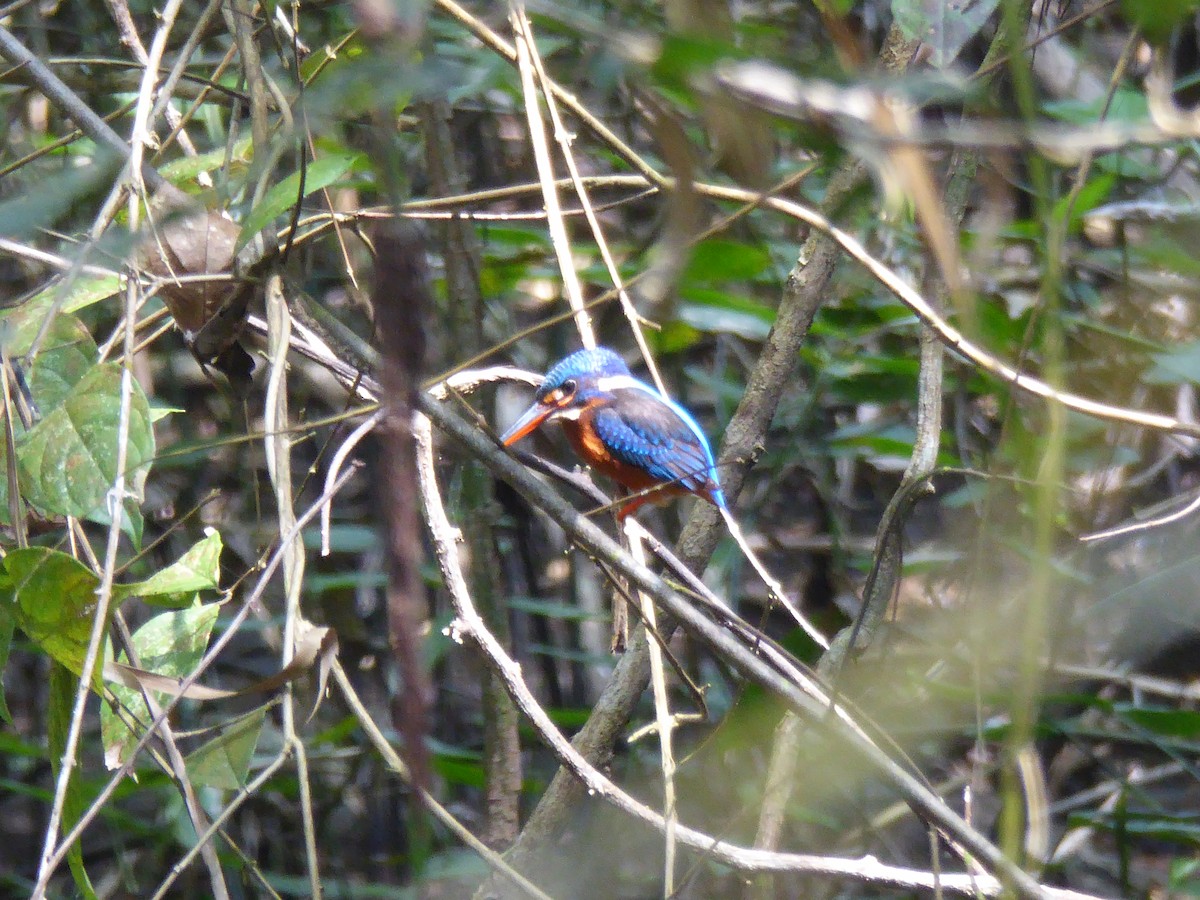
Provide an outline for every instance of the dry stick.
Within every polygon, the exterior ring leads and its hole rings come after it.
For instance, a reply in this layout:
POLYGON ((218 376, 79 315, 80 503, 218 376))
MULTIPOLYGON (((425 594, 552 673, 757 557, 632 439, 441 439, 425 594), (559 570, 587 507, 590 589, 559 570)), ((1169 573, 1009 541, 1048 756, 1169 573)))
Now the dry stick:
MULTIPOLYGON (((414 785, 426 806, 453 834, 478 853, 495 870, 511 880, 529 895, 540 900, 549 900, 549 896, 510 867, 501 856, 481 841, 423 788, 414 785)), ((340 690, 344 699, 372 744, 391 768, 403 779, 412 786, 413 782, 411 771, 379 728, 362 702, 340 663, 335 663, 332 671, 334 682, 340 690)))
POLYGON ((793 619, 818 646, 825 650, 829 649, 829 641, 819 629, 802 613, 797 605, 788 598, 781 583, 769 572, 750 546, 738 523, 728 507, 721 507, 720 513, 726 527, 742 553, 766 585, 771 595, 780 603, 793 619))
MULTIPOLYGON (((208 818, 197 797, 195 788, 188 773, 185 760, 179 748, 170 722, 164 719, 158 730, 162 739, 170 770, 175 776, 188 815, 197 834, 202 833, 208 826, 208 818)), ((207 867, 214 898, 228 898, 229 893, 216 849, 211 842, 196 844, 195 848, 202 856, 207 867)), ((125 643, 128 661, 132 666, 141 667, 131 633, 119 608, 114 614, 114 620, 125 643)), ((162 711, 154 690, 143 688, 140 693, 151 717, 158 717, 162 711)))
MULTIPOLYGON (((212 18, 219 10, 224 0, 209 0, 184 44, 177 53, 175 62, 167 76, 161 84, 152 114, 152 119, 165 112, 168 117, 168 122, 172 127, 166 138, 160 143, 158 154, 162 153, 178 135, 182 135, 192 113, 178 113, 171 103, 177 85, 181 78, 201 40, 204 32, 212 18)), ((205 96, 209 89, 206 85, 201 94, 205 96)))
MULTIPOLYGON (((837 255, 831 241, 814 247, 804 266, 798 265, 786 285, 774 324, 746 386, 741 402, 726 428, 718 461, 725 495, 731 504, 737 500, 749 463, 766 434, 777 405, 793 373, 798 350, 830 278, 837 255)), ((644 638, 633 641, 624 656, 619 660, 583 728, 576 734, 572 744, 594 765, 605 766, 611 758, 613 746, 640 699, 649 678, 648 648, 644 638)), ((560 768, 543 795, 510 856, 516 862, 531 861, 546 846, 552 845, 582 798, 582 790, 568 771, 560 768)), ((697 504, 677 545, 682 562, 696 571, 702 570, 725 530, 718 512, 706 504, 697 504)), ((832 184, 831 199, 845 194, 849 185, 832 184)))
MULTIPOLYGON (((138 33, 129 8, 127 0, 105 0, 121 36, 121 42, 129 48, 137 62, 148 69, 150 65, 149 57, 138 33)), ((193 157, 197 156, 197 151, 189 136, 181 127, 181 115, 177 109, 169 103, 169 93, 165 98, 159 97, 155 105, 155 110, 161 109, 165 112, 168 123, 173 129, 178 129, 179 144, 186 156, 193 157)))
MULTIPOLYGON (((291 322, 283 294, 280 275, 270 277, 265 291, 268 322, 268 344, 269 374, 264 406, 264 449, 276 502, 279 535, 293 532, 296 518, 294 507, 290 452, 291 446, 286 377, 287 371, 286 357, 290 339, 291 322)), ((307 755, 296 729, 294 687, 289 683, 284 688, 282 725, 285 744, 295 756, 300 799, 310 896, 320 899, 322 892, 307 755)), ((284 545, 283 568, 285 616, 281 646, 281 664, 285 669, 292 661, 301 620, 300 601, 305 563, 305 552, 301 536, 297 533, 284 545)))
MULTIPOLYGON (((64 114, 71 118, 86 135, 123 158, 129 157, 130 148, 118 134, 35 56, 31 53, 4 27, 0 25, 0 55, 14 65, 23 67, 36 87, 64 114)), ((145 183, 154 190, 167 183, 152 167, 144 166, 141 174, 145 183)))
MULTIPOLYGON (((777 198, 767 198, 763 204, 811 225, 829 236, 848 254, 917 315, 925 324, 934 329, 949 348, 986 372, 1009 382, 1028 393, 1060 404, 1067 408, 1099 419, 1129 423, 1161 431, 1200 437, 1200 425, 1184 422, 1172 416, 1122 408, 1056 389, 1036 378, 1023 373, 986 352, 969 340, 941 317, 921 294, 874 256, 854 237, 836 226, 820 213, 794 202, 777 198)), ((742 202, 753 200, 753 192, 716 185, 697 185, 698 191, 709 196, 742 202)))
MULTIPOLYGON (((663 177, 603 123, 593 115, 570 93, 556 83, 550 82, 550 89, 556 99, 574 114, 604 143, 625 160, 652 184, 659 186, 663 183, 663 177)), ((518 50, 484 23, 453 0, 437 0, 437 6, 462 24, 485 44, 513 63, 518 63, 518 50)))
MULTIPOLYGON (((111 518, 93 624, 72 711, 63 757, 46 830, 38 876, 32 896, 34 900, 42 900, 53 869, 49 862, 54 855, 66 793, 75 761, 85 708, 108 619, 124 503, 127 497, 126 476, 132 395, 132 371, 138 286, 131 282, 126 288, 126 322, 124 356, 121 377, 114 484, 106 499, 111 518)), ((137 105, 132 136, 133 145, 129 157, 130 179, 136 190, 131 191, 129 224, 131 232, 137 229, 136 187, 142 181, 142 152, 147 134, 147 125, 155 78, 154 74, 182 0, 170 0, 162 12, 162 22, 154 38, 137 105)), ((25 51, 6 30, 0 27, 0 51, 7 57, 9 52, 25 51)), ((220 895, 224 883, 217 863, 213 888, 220 895)), ((58 91, 54 82, 43 79, 38 87, 58 91)), ((57 101, 78 99, 70 95, 51 97, 57 101)), ((38 66, 30 66, 31 74, 36 78, 38 66)), ((112 130, 100 120, 103 129, 112 130)), ((99 119, 88 109, 91 118, 99 119)))
POLYGON ((254 35, 254 4, 249 0, 232 0, 229 7, 222 7, 222 14, 237 47, 250 100, 251 125, 254 154, 250 181, 263 174, 269 155, 271 128, 269 117, 268 90, 260 56, 254 35))
POLYGON ((572 257, 569 239, 562 216, 553 174, 553 165, 545 132, 531 58, 534 52, 533 39, 520 2, 511 4, 510 13, 516 37, 517 58, 531 143, 542 190, 550 234, 569 304, 575 312, 575 320, 582 344, 589 349, 597 345, 590 317, 585 307, 582 291, 572 257))
MULTIPOLYGON (((129 758, 110 778, 85 813, 58 845, 48 863, 51 874, 60 865, 69 849, 80 837, 84 829, 92 822, 123 780, 131 773, 137 757, 162 723, 175 709, 189 689, 198 680, 232 640, 249 614, 252 607, 260 601, 272 576, 281 563, 284 545, 315 517, 323 504, 329 502, 331 495, 323 495, 298 519, 293 531, 283 537, 283 542, 273 553, 261 571, 255 587, 245 599, 224 633, 216 640, 193 670, 179 681, 177 694, 164 706, 160 715, 155 716, 143 735, 129 752, 129 758)), ((349 472, 333 486, 332 494, 339 492, 349 479, 349 472)))
MULTIPOLYGON (((725 627, 711 620, 651 572, 634 562, 611 538, 557 496, 508 455, 455 414, 424 394, 418 396, 418 408, 461 446, 510 483, 584 547, 653 598, 726 661, 837 736, 872 763, 928 819, 950 835, 1024 897, 1064 896, 1041 886, 968 825, 941 800, 869 740, 844 710, 810 679, 805 678, 803 687, 739 642, 725 627)), ((421 485, 440 565, 456 605, 457 620, 452 625, 452 635, 469 636, 488 654, 516 701, 560 757, 588 789, 600 793, 624 811, 660 829, 666 827, 661 817, 616 789, 563 738, 524 684, 519 665, 508 656, 486 629, 470 601, 456 558, 455 533, 442 509, 433 474, 432 446, 426 424, 417 420, 421 485)), ((678 830, 679 841, 745 870, 835 872, 870 881, 883 876, 874 858, 852 861, 769 853, 737 848, 682 826, 678 830)), ((951 875, 941 877, 944 888, 961 892, 1000 893, 1001 881, 964 875, 954 882, 951 875)), ((922 886, 931 887, 935 879, 924 872, 922 886)))
MULTIPOLYGON (((108 622, 124 504, 127 497, 126 473, 133 387, 132 371, 133 329, 138 287, 131 279, 125 291, 125 312, 129 325, 126 330, 124 363, 121 371, 120 398, 116 439, 115 479, 106 499, 110 522, 91 632, 83 663, 78 687, 46 829, 37 880, 30 900, 45 900, 47 886, 55 868, 56 849, 66 850, 69 846, 66 839, 56 846, 67 789, 75 762, 82 726, 83 715, 108 622)), ((219 879, 213 887, 218 892, 222 883, 219 879)))
MULTIPOLYGON (((663 810, 665 846, 663 867, 664 871, 663 898, 670 898, 674 893, 677 829, 675 775, 676 767, 672 746, 674 723, 670 710, 662 648, 656 640, 649 641, 650 666, 663 782, 663 810)), ((632 559, 642 567, 646 566, 645 550, 641 535, 642 528, 633 517, 626 519, 624 528, 632 559)), ((654 604, 651 598, 639 590, 636 595, 647 632, 656 631, 657 627, 654 604)))
MULTIPOLYGON (((931 873, 918 873, 881 866, 872 859, 860 860, 849 861, 818 857, 803 857, 744 850, 736 854, 726 845, 708 836, 702 836, 705 842, 701 844, 689 843, 717 853, 718 857, 746 869, 756 870, 819 872, 829 874, 853 874, 856 878, 881 879, 888 883, 896 883, 893 879, 900 878, 905 886, 932 887, 939 882, 948 890, 969 894, 975 890, 989 896, 1000 892, 1001 885, 989 877, 959 876, 952 875, 935 878, 931 873)), ((468 444, 476 455, 495 467, 512 467, 501 474, 517 485, 536 495, 545 489, 522 468, 512 463, 503 452, 483 441, 467 426, 452 415, 442 415, 432 400, 420 395, 421 405, 445 427, 451 426, 451 432, 460 440, 468 444)), ((551 727, 552 734, 545 735, 560 753, 566 763, 578 773, 581 767, 586 784, 594 784, 599 775, 551 727), (553 741, 556 734, 562 745, 553 741)), ((776 669, 768 669, 768 680, 784 675, 790 685, 803 685, 810 695, 820 695, 820 689, 789 662, 786 657, 776 655, 773 659, 776 669)), ((484 381, 502 379, 512 376, 513 370, 498 366, 495 370, 473 373, 461 373, 452 388, 465 389, 471 385, 484 381)), ((541 711, 519 677, 519 667, 505 656, 501 648, 494 661, 502 674, 518 674, 517 685, 509 685, 512 690, 524 690, 536 711, 541 711)), ((540 502, 556 507, 560 516, 566 516, 560 523, 567 521, 592 527, 572 510, 564 511, 556 499, 548 499, 543 494, 540 502)), ((456 561, 451 563, 454 540, 447 537, 442 548, 444 555, 443 564, 456 565, 456 561)), ((1046 896, 1059 897, 1084 897, 1088 895, 1049 890, 1046 896)), ((851 720, 846 719, 844 724, 855 735, 869 744, 865 734, 855 728, 851 720)), ((818 696, 819 714, 828 710, 828 697, 818 696)), ((711 634, 718 644, 728 638, 723 629, 711 634)), ((625 564, 614 562, 614 566, 629 578, 632 574, 625 564)), ((697 834, 686 828, 683 833, 686 842, 697 834)), ((752 631, 743 624, 741 634, 751 635, 752 631)), ((731 615, 723 606, 716 611, 721 615, 731 615)), ((584 543, 590 552, 596 552, 596 545, 584 543)), ((468 620, 478 619, 471 606, 468 620)), ((681 607, 667 601, 667 606, 674 611, 681 607)), ((645 809, 645 814, 661 822, 651 811, 645 809)), ((465 597, 465 582, 458 571, 458 581, 462 583, 465 597)), ((452 577, 447 581, 454 589, 456 580, 452 577)), ((660 590, 651 593, 663 600, 660 590)), ((453 533, 446 522, 447 531, 438 533, 446 534, 453 533)), ((654 576, 643 570, 644 575, 654 580, 654 576)), ((835 707, 835 711, 842 715, 841 707, 835 707)), ((769 644, 759 649, 770 650, 769 644)), ((483 633, 490 638, 490 634, 484 629, 483 633)), ((424 429, 418 429, 419 437, 424 429)), ((607 553, 598 554, 607 558, 607 553)), ((661 586, 655 579, 654 584, 661 586)))
MULTIPOLYGON (((667 396, 667 391, 645 338, 641 325, 641 319, 622 283, 621 275, 607 242, 572 152, 574 135, 568 131, 559 113, 556 100, 536 46, 531 40, 528 45, 541 89, 570 179, 611 280, 635 340, 656 387, 663 396, 667 396)), ((525 34, 532 34, 528 20, 522 8, 519 12, 525 34)))

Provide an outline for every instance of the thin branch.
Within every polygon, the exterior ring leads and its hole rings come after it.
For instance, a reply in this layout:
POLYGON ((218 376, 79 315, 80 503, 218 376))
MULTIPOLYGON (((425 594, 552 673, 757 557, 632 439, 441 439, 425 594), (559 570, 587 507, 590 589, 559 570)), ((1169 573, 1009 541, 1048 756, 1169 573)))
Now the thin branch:
POLYGON ((317 515, 322 505, 343 488, 352 473, 348 472, 334 485, 329 495, 323 494, 298 518, 292 532, 281 536, 281 542, 262 568, 254 587, 244 599, 223 633, 212 645, 191 672, 179 681, 177 694, 164 705, 160 715, 155 716, 135 745, 129 751, 129 757, 123 765, 110 776, 109 780, 99 792, 89 808, 58 845, 49 860, 48 867, 51 873, 60 865, 70 848, 80 837, 85 828, 95 819, 121 783, 131 774, 138 755, 151 739, 161 723, 172 714, 187 692, 222 653, 235 636, 255 605, 260 602, 272 577, 281 564, 286 543, 300 533, 302 528, 317 515))
MULTIPOLYGON (((295 531, 294 489, 291 472, 291 445, 287 394, 287 353, 290 341, 291 321, 283 294, 280 275, 269 278, 265 294, 269 329, 269 372, 264 408, 264 450, 277 508, 278 532, 281 536, 295 531)), ((310 896, 320 899, 322 891, 307 755, 297 732, 293 688, 289 683, 284 690, 282 717, 284 743, 295 756, 310 896)), ((285 615, 281 647, 281 663, 284 668, 291 664, 302 619, 300 601, 305 565, 305 552, 302 537, 297 533, 283 544, 283 580, 285 600, 285 615)))
MULTIPOLYGON (((83 663, 45 834, 37 878, 30 900, 45 900, 47 887, 61 853, 65 853, 70 845, 67 838, 57 842, 67 792, 77 755, 85 706, 93 685, 93 678, 107 628, 125 503, 127 498, 126 471, 128 460, 128 443, 133 392, 132 355, 134 340, 133 322, 137 305, 138 284, 130 278, 125 291, 125 311, 128 324, 125 336, 125 356, 121 376, 115 460, 115 478, 106 500, 110 517, 104 562, 101 572, 91 631, 83 663)), ((212 887, 219 892, 221 881, 212 887)), ((153 732, 152 728, 146 735, 146 740, 153 732)))
POLYGON ((575 320, 582 344, 588 348, 596 347, 596 340, 590 317, 587 312, 556 190, 552 162, 534 78, 533 58, 536 54, 532 33, 520 2, 514 2, 509 9, 516 38, 517 57, 531 144, 541 184, 551 240, 558 262, 568 302, 575 313, 575 320))
MULTIPOLYGON (((919 806, 923 813, 968 845, 972 852, 1002 873, 1006 881, 1025 897, 1083 898, 1087 895, 1044 888, 999 854, 994 847, 874 746, 861 743, 840 717, 822 717, 831 707, 828 697, 817 699, 778 678, 765 662, 692 607, 652 573, 637 564, 594 525, 564 505, 518 465, 435 402, 422 395, 421 410, 474 455, 507 480, 586 547, 651 596, 670 613, 684 620, 693 632, 757 682, 780 694, 790 705, 839 732, 881 768, 897 788, 919 806)), ((435 548, 457 615, 450 632, 454 639, 471 638, 487 655, 516 702, 541 735, 588 790, 604 797, 623 811, 662 831, 666 826, 662 816, 622 792, 582 757, 560 733, 524 683, 519 665, 497 643, 474 608, 457 561, 457 531, 445 516, 435 475, 430 424, 421 416, 416 427, 421 488, 435 548)), ((852 878, 863 882, 930 889, 939 881, 944 889, 966 895, 998 896, 1004 886, 991 876, 939 875, 887 866, 870 857, 853 860, 795 854, 780 854, 739 847, 681 825, 677 828, 680 842, 744 871, 792 871, 852 878)))
MULTIPOLYGON (((38 58, 31 53, 4 27, 0 25, 0 55, 16 66, 22 66, 28 73, 35 86, 64 114, 71 118, 86 135, 124 159, 130 157, 130 148, 121 137, 38 58)), ((167 183, 152 167, 145 165, 141 174, 143 180, 151 189, 156 190, 167 183)))

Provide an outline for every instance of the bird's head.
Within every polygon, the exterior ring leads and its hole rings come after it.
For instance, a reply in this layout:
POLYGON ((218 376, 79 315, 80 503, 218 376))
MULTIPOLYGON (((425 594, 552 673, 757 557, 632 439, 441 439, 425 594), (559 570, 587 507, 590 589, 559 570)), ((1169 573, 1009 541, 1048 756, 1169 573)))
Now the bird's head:
POLYGON ((536 392, 534 404, 500 438, 505 446, 511 445, 534 431, 544 423, 552 420, 577 418, 587 405, 603 401, 609 390, 606 381, 610 379, 631 379, 630 371, 620 356, 608 348, 599 347, 578 351, 564 358, 550 369, 536 392))

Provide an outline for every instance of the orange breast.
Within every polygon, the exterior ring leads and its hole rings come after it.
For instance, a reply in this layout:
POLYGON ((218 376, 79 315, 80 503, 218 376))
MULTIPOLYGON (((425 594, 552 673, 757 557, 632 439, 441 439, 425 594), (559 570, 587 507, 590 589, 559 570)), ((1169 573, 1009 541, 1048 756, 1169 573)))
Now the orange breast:
MULTIPOLYGON (((640 491, 663 483, 640 468, 623 462, 613 457, 592 427, 590 421, 590 410, 585 408, 578 419, 561 421, 565 434, 578 456, 591 468, 611 478, 619 484, 633 491, 640 491)), ((675 485, 662 488, 661 496, 678 495, 687 491, 675 485)))

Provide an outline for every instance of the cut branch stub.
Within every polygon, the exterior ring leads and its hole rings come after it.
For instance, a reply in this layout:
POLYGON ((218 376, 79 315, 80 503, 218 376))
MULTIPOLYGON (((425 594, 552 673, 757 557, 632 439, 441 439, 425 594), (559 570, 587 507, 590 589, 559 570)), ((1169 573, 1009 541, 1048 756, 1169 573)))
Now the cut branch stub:
POLYGON ((239 227, 216 211, 187 209, 193 198, 170 186, 156 193, 152 205, 151 230, 137 250, 136 264, 149 275, 163 279, 159 293, 181 331, 188 346, 202 366, 222 372, 237 392, 244 393, 253 370, 253 360, 237 341, 243 327, 252 289, 249 280, 199 276, 227 276, 233 274, 239 227))

